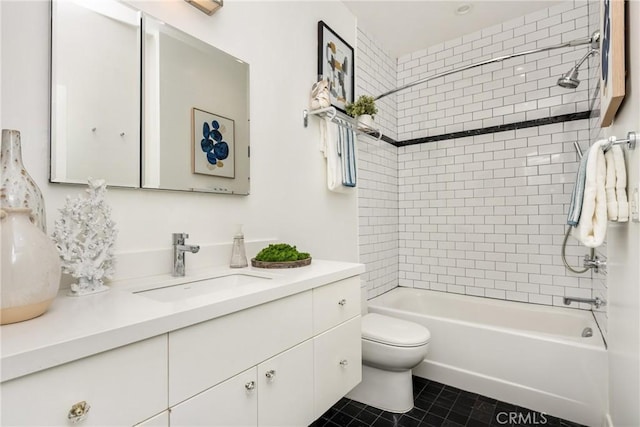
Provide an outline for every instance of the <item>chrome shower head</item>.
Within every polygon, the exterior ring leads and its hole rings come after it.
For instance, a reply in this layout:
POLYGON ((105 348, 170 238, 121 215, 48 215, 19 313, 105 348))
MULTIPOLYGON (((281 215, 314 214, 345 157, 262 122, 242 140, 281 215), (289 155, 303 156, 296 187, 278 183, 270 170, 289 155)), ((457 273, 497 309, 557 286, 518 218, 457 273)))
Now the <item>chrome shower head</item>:
MULTIPOLYGON (((558 79, 557 84, 561 87, 568 89, 574 89, 578 87, 581 81, 578 78, 578 71, 581 65, 585 62, 587 58, 598 53, 598 49, 593 47, 568 71, 564 74, 558 79)), ((591 37, 596 39, 596 43, 599 39, 599 33, 595 34, 591 37)))
POLYGON ((564 74, 558 79, 557 84, 561 87, 568 89, 574 89, 578 87, 581 81, 578 78, 578 70, 575 66, 570 70, 564 74))

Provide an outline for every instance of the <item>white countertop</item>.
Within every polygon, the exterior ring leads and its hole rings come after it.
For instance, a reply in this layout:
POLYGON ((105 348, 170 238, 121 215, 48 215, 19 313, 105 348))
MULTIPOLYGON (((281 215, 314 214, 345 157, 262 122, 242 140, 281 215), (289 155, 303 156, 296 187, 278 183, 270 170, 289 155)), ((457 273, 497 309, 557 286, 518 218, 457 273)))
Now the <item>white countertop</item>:
POLYGON ((270 277, 269 281, 260 281, 249 286, 241 286, 232 290, 216 292, 177 302, 160 302, 132 292, 162 283, 171 284, 174 279, 168 276, 158 276, 112 283, 109 291, 93 295, 78 297, 66 297, 66 290, 61 291, 47 312, 35 319, 0 327, 1 358, 0 381, 5 381, 135 342, 281 298, 363 273, 365 269, 363 264, 314 260, 310 266, 291 269, 258 269, 250 267, 241 269, 213 268, 190 272, 185 279, 193 281, 213 276, 244 273, 270 277))

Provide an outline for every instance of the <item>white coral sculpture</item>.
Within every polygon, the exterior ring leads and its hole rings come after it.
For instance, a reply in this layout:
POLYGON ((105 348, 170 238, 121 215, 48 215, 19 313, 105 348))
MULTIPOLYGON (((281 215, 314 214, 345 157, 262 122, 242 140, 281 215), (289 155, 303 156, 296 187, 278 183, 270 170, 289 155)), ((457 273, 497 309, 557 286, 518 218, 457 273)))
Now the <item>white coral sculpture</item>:
POLYGON ((63 272, 70 274, 79 281, 71 285, 69 295, 76 296, 85 295, 108 290, 108 287, 103 284, 103 279, 112 277, 114 270, 114 259, 113 248, 117 234, 115 224, 111 219, 111 210, 105 201, 106 185, 105 180, 93 180, 89 178, 89 188, 82 194, 73 199, 68 196, 64 208, 60 209, 61 218, 56 221, 53 237, 62 260, 63 272))

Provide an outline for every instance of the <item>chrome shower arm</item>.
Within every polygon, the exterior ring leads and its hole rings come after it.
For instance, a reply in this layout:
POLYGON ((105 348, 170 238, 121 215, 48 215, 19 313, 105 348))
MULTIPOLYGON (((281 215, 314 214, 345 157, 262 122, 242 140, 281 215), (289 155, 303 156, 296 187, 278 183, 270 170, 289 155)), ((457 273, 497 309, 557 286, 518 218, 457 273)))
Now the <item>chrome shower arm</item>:
POLYGON ((423 83, 453 74, 493 63, 501 62, 513 58, 562 48, 573 47, 587 44, 591 45, 592 49, 582 61, 582 62, 597 48, 600 36, 597 30, 591 37, 578 39, 567 42, 545 47, 533 49, 497 57, 434 75, 404 85, 383 93, 375 98, 375 101, 387 96, 423 83))
POLYGON ((582 64, 591 56, 597 53, 598 53, 598 49, 594 49, 592 48, 578 61, 574 67, 576 70, 579 69, 582 64))

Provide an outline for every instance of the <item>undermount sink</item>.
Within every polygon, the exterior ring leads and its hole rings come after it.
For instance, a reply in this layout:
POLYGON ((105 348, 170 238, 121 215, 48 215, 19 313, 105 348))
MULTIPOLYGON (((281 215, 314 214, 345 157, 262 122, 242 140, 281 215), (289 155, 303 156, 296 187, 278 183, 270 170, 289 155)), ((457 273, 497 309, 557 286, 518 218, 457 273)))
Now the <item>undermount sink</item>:
POLYGON ((259 285, 272 279, 269 277, 261 276, 243 273, 235 273, 217 277, 198 280, 171 285, 162 285, 158 287, 141 290, 132 293, 162 302, 171 302, 183 300, 214 293, 228 292, 253 285, 259 285))

